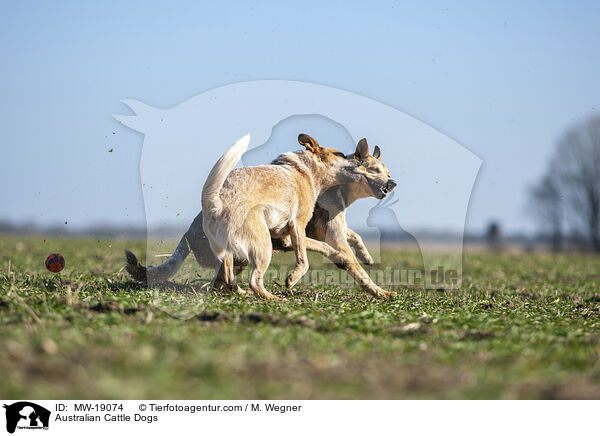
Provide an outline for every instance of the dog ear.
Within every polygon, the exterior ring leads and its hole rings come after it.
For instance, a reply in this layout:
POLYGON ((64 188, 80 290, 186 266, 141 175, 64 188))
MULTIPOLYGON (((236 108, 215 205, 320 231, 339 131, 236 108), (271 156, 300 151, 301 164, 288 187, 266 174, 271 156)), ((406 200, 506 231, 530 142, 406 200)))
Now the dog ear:
POLYGON ((375 158, 379 160, 380 160, 381 155, 381 151, 379 147, 379 146, 376 145, 374 149, 373 156, 375 158))
POLYGON ((364 159, 368 157, 369 155, 369 149, 366 138, 362 138, 358 143, 354 155, 356 159, 364 159))
POLYGON ((315 152, 320 148, 320 146, 316 140, 307 134, 301 133, 298 137, 298 142, 302 145, 308 150, 314 153, 315 152))

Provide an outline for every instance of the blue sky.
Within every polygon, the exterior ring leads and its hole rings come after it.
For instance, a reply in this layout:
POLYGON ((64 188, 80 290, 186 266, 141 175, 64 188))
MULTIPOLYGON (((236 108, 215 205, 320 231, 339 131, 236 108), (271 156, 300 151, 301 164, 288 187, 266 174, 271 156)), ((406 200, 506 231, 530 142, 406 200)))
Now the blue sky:
POLYGON ((508 231, 531 230, 534 226, 526 211, 526 188, 542 173, 558 135, 572 124, 597 112, 600 101, 600 59, 597 55, 600 6, 597 2, 420 2, 416 4, 393 2, 364 3, 344 2, 259 3, 139 2, 26 2, 4 2, 0 8, 0 45, 2 52, 0 83, 3 157, 0 161, 0 218, 49 224, 66 221, 75 226, 97 223, 144 223, 144 212, 139 175, 139 159, 143 136, 119 125, 111 115, 128 111, 119 101, 124 98, 134 98, 165 109, 215 87, 246 80, 273 79, 298 80, 332 86, 366 96, 406 112, 459 142, 484 160, 468 211, 467 230, 480 231, 492 217, 498 219, 508 231))

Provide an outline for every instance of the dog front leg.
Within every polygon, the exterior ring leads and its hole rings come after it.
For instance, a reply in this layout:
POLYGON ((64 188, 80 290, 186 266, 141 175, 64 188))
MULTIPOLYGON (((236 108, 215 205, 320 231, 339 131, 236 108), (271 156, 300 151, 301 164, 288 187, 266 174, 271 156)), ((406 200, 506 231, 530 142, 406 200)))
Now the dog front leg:
POLYGON ((308 259, 306 251, 306 236, 304 227, 300 226, 293 220, 289 225, 291 244, 296 257, 296 266, 295 268, 286 279, 286 286, 289 291, 300 279, 307 271, 309 267, 308 263, 308 259))
POLYGON ((347 241, 354 250, 357 258, 363 263, 367 265, 372 265, 374 262, 365 245, 360 235, 349 228, 347 228, 347 241))
POLYGON ((381 288, 373 282, 365 270, 359 264, 356 258, 350 253, 344 253, 336 250, 327 243, 313 239, 307 237, 306 244, 307 250, 317 252, 322 254, 329 258, 337 267, 348 272, 361 287, 365 291, 370 294, 377 297, 388 297, 397 295, 392 291, 387 291, 381 288))

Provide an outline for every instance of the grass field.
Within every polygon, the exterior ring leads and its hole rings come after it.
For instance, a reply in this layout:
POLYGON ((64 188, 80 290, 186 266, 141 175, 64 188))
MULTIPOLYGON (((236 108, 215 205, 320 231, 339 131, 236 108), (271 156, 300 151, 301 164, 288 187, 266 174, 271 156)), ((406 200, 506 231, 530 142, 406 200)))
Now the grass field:
MULTIPOLYGON (((464 285, 461 291, 403 290, 394 300, 378 301, 356 289, 301 286, 284 301, 262 301, 250 295, 207 294, 191 256, 173 282, 159 289, 147 289, 130 281, 122 269, 125 246, 143 254, 144 243, 115 240, 26 238, 4 236, 0 238, 0 398, 137 398, 258 399, 397 398, 600 398, 600 256, 583 255, 548 255, 470 254, 465 257, 464 285), (57 251, 66 256, 67 268, 57 276, 46 271, 43 262, 46 254, 57 251)), ((385 258, 409 267, 417 256, 396 251, 385 258)), ((289 262, 288 254, 276 257, 274 262, 289 262)), ((280 288, 274 284, 269 288, 282 296, 280 288)))

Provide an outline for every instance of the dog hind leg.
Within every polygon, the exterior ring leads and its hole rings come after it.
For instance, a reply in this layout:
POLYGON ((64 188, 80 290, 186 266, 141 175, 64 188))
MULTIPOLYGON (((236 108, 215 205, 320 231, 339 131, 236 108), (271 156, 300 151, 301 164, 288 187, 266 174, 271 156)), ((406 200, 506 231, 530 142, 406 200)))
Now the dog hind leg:
POLYGON ((224 275, 224 279, 227 284, 231 290, 241 295, 247 293, 243 289, 239 287, 236 280, 235 265, 234 258, 232 254, 228 254, 224 259, 223 264, 224 275))
POLYGON ((292 247, 296 256, 296 268, 290 273, 286 279, 286 286, 289 291, 308 270, 309 266, 306 250, 306 237, 305 230, 294 221, 289 222, 289 231, 292 247))
POLYGON ((247 256, 252 269, 250 276, 250 286, 252 290, 257 296, 268 299, 276 299, 277 297, 266 290, 264 286, 264 276, 270 264, 272 255, 272 246, 271 237, 265 214, 265 208, 261 206, 252 209, 248 214, 239 233, 234 237, 239 241, 244 241, 247 248, 247 256))
POLYGON ((211 284, 211 289, 217 289, 223 286, 227 287, 228 289, 241 295, 246 294, 246 291, 239 287, 236 280, 236 275, 233 254, 228 253, 224 258, 215 275, 211 284))
POLYGON ((250 286, 254 293, 259 296, 263 298, 270 299, 279 299, 277 297, 266 290, 264 286, 264 275, 267 269, 270 262, 271 254, 269 249, 269 253, 263 253, 256 258, 252 259, 253 267, 250 278, 250 286))
POLYGON ((268 299, 275 299, 279 298, 267 291, 264 286, 264 275, 267 270, 271 260, 272 254, 272 249, 270 235, 267 227, 265 225, 255 229, 255 237, 258 238, 254 241, 259 243, 259 247, 253 247, 249 252, 250 262, 252 266, 252 271, 250 277, 250 286, 256 295, 268 299))

